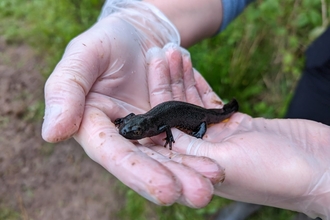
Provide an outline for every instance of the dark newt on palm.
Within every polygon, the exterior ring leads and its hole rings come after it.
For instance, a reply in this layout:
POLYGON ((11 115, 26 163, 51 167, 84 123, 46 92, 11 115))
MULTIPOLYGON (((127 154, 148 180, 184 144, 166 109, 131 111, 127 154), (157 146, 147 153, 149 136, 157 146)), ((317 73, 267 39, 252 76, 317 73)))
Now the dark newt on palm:
POLYGON ((169 143, 169 150, 173 149, 171 144, 175 142, 170 128, 175 127, 197 138, 202 138, 207 130, 207 125, 217 123, 229 118, 233 114, 238 111, 239 106, 237 101, 234 98, 232 101, 224 105, 222 109, 206 109, 202 107, 185 102, 175 101, 170 101, 159 104, 144 114, 140 114, 136 115, 132 113, 122 118, 117 118, 114 122, 119 129, 119 133, 126 138, 136 140, 157 135, 163 132, 166 132, 166 141, 164 147, 166 147, 169 143))

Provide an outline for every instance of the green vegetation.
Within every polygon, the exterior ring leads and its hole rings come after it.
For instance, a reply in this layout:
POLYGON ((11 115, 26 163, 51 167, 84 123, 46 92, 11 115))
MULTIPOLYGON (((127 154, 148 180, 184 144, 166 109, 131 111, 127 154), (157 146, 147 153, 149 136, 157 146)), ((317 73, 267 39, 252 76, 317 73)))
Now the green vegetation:
MULTIPOLYGON (((294 0, 282 1, 265 0, 256 2, 248 7, 243 14, 222 33, 191 48, 192 58, 195 66, 206 78, 217 93, 225 99, 237 98, 240 102, 242 111, 253 116, 274 117, 283 117, 295 86, 304 64, 304 52, 309 43, 327 26, 326 14, 322 16, 321 10, 322 6, 321 1, 304 0, 299 2, 294 0)), ((329 13, 329 5, 325 13, 329 13)))
POLYGON ((44 0, 46 1, 32 0, 22 2, 19 0, 2 0, 0 3, 0 17, 1 21, 0 30, 1 36, 5 38, 7 42, 14 43, 27 42, 33 46, 42 56, 46 58, 49 65, 44 74, 48 75, 61 57, 66 46, 71 39, 90 27, 91 25, 95 23, 99 14, 103 1, 99 0, 72 0, 68 1, 62 0, 58 1, 44 0))
POLYGON ((9 208, 0 206, 0 219, 3 220, 16 220, 23 219, 20 217, 22 217, 20 213, 19 213, 14 210, 10 209, 9 208))
MULTIPOLYGON (((325 5, 326 1, 304 0, 299 1, 293 0, 280 1, 272 0, 257 0, 221 34, 211 39, 203 41, 190 49, 194 65, 206 78, 216 92, 225 100, 235 97, 240 101, 242 111, 253 116, 274 117, 283 117, 295 86, 304 64, 304 52, 309 43, 322 32, 327 25, 327 17, 329 17, 330 5, 325 5)), ((42 55, 47 58, 48 68, 44 70, 45 75, 49 74, 60 58, 66 45, 72 38, 88 28, 96 21, 103 1, 99 0, 60 0, 56 1, 48 0, 41 1, 37 0, 22 1, 16 0, 1 0, 0 5, 0 16, 1 22, 0 31, 7 42, 13 43, 28 42, 42 55)), ((177 204, 170 207, 161 207, 152 204, 125 187, 119 187, 125 192, 126 206, 119 215, 124 219, 147 219, 151 216, 156 216, 160 219, 203 219, 214 214, 229 201, 216 197, 206 208, 195 210, 177 204)), ((294 213, 287 211, 265 207, 257 214, 249 218, 254 220, 261 219, 289 219, 294 213)), ((0 209, 0 218, 16 219, 16 213, 6 209, 0 209)))

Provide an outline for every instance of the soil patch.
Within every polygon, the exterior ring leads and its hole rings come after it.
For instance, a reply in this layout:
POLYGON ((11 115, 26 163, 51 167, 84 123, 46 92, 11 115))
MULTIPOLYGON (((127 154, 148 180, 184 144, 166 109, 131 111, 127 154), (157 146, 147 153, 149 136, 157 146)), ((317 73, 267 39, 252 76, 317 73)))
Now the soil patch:
POLYGON ((89 158, 78 144, 73 140, 66 141, 58 144, 48 144, 41 139, 41 121, 36 121, 35 117, 37 106, 43 103, 43 90, 44 80, 40 73, 44 65, 42 59, 36 55, 28 45, 8 45, 5 41, 0 39, 0 152, 0 214, 0 218, 12 218, 16 216, 19 219, 118 219, 116 214, 124 204, 122 197, 118 193, 116 187, 119 182, 104 169, 89 158))

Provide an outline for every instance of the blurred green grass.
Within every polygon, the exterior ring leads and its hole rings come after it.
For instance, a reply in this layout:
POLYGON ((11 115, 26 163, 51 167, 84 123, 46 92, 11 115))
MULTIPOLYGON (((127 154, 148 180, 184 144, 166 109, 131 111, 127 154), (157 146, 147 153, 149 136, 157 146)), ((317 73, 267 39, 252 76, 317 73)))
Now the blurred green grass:
MULTIPOLYGON (((325 5, 325 1, 305 0, 263 0, 257 0, 222 33, 214 37, 189 48, 195 68, 201 72, 216 92, 225 100, 230 100, 233 96, 240 101, 241 111, 251 115, 271 118, 284 116, 304 64, 304 52, 311 41, 317 37, 328 24, 326 20, 329 15, 329 5, 325 5)), ((15 0, 1 0, 0 5, 0 16, 1 20, 0 31, 1 35, 8 43, 17 44, 24 42, 30 44, 46 59, 48 66, 43 73, 46 78, 59 60, 67 44, 71 39, 91 26, 96 20, 103 2, 102 0, 60 0, 56 1, 48 0, 29 0, 25 1, 15 0)), ((162 207, 154 205, 144 199, 126 187, 121 185, 121 189, 126 202, 125 208, 118 214, 124 219, 149 219, 153 216, 157 219, 205 219, 209 218, 230 201, 220 198, 214 198, 210 205, 202 209, 192 209, 176 204, 170 207, 162 207)), ((292 219, 293 212, 272 208, 265 207, 255 215, 251 216, 250 220, 267 219, 292 219)), ((15 212, 11 213, 5 209, 0 209, 0 215, 17 216, 15 212)))
MULTIPOLYGON (((190 49, 194 65, 204 76, 219 95, 225 99, 235 97, 239 100, 242 111, 253 116, 274 117, 283 117, 304 64, 304 51, 309 44, 326 25, 322 19, 321 6, 321 1, 304 0, 300 1, 292 0, 282 1, 267 0, 263 1, 257 1, 249 6, 241 16, 237 19, 221 34, 209 40, 204 41, 190 49)), ((329 14, 329 5, 327 12, 329 14)))

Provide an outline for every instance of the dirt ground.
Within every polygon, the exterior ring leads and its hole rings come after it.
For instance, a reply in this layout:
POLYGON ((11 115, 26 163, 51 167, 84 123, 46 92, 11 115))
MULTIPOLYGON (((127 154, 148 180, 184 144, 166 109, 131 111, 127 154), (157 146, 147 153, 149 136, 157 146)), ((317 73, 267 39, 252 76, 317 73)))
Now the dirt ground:
POLYGON ((8 45, 0 38, 0 152, 0 219, 106 219, 117 219, 116 214, 124 204, 123 197, 118 194, 118 181, 87 156, 79 145, 73 140, 66 141, 55 145, 44 142, 41 137, 41 120, 31 119, 37 106, 43 101, 43 87, 45 79, 41 75, 41 70, 45 67, 42 59, 38 57, 28 45, 8 45))

